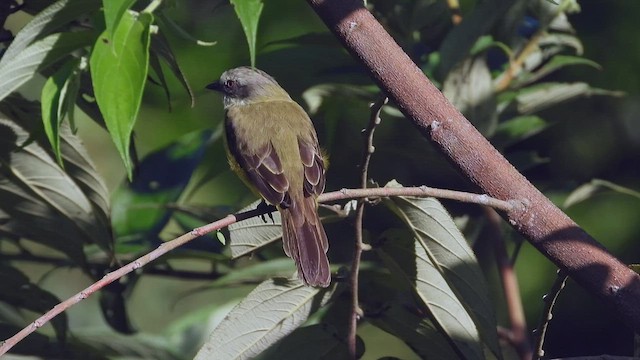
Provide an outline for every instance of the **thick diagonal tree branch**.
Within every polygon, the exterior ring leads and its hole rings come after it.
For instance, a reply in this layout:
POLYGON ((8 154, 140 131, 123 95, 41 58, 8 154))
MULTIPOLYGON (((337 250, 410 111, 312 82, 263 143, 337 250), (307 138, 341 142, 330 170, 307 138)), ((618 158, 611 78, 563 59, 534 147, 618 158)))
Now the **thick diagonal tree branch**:
POLYGON ((372 77, 423 135, 432 140, 466 177, 491 196, 500 199, 519 199, 527 205, 504 214, 509 223, 548 258, 565 271, 572 279, 616 309, 621 319, 635 331, 640 333, 640 277, 612 255, 542 194, 503 157, 453 106, 410 59, 359 0, 307 0, 320 17, 354 57, 363 63, 372 77))

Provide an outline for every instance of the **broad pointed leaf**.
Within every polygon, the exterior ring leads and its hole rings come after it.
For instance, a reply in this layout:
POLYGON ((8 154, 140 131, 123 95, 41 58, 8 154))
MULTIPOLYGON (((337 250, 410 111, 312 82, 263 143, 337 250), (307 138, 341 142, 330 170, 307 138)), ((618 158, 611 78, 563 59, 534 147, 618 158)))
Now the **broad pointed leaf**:
POLYGON ((113 37, 106 31, 101 34, 95 44, 90 60, 91 72, 96 100, 103 115, 110 134, 123 161, 129 177, 131 180, 133 167, 129 151, 132 133, 140 106, 144 87, 148 71, 150 34, 150 27, 152 20, 152 15, 148 13, 142 13, 135 15, 130 12, 125 12, 121 19, 113 37))

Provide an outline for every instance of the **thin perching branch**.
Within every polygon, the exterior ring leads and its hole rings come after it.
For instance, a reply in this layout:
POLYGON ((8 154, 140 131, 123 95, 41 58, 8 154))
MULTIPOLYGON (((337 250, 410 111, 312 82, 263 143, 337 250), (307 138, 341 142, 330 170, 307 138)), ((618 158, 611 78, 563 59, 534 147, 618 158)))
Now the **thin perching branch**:
MULTIPOLYGON (((228 215, 224 218, 193 230, 175 239, 165 242, 149 253, 106 275, 101 279, 68 299, 62 302, 10 338, 0 343, 0 357, 28 335, 34 332, 56 316, 88 297, 105 286, 134 271, 174 249, 187 243, 196 238, 228 226, 236 222, 265 214, 272 210, 269 206, 256 209, 241 213, 228 215)), ((484 195, 459 192, 448 190, 436 189, 423 186, 424 187, 390 188, 353 189, 345 189, 320 195, 318 199, 319 202, 328 202, 340 200, 363 198, 376 198, 396 196, 438 197, 478 204, 493 206, 502 211, 509 211, 514 207, 518 206, 518 202, 511 202, 493 199, 484 195)))
MULTIPOLYGON (((359 269, 362 252, 364 247, 363 238, 363 225, 364 209, 367 198, 363 198, 358 201, 355 218, 355 240, 350 277, 351 295, 351 310, 347 342, 350 355, 352 359, 357 359, 357 329, 358 321, 361 317, 362 313, 359 303, 359 296, 358 292, 359 284, 359 269)), ((368 170, 372 154, 375 150, 373 140, 375 129, 381 120, 380 115, 383 106, 387 103, 388 98, 383 95, 380 99, 371 105, 371 116, 367 128, 363 130, 364 145, 363 154, 363 158, 361 164, 361 174, 360 185, 364 190, 367 186, 368 178, 368 170)))
POLYGON ((599 243, 581 228, 539 191, 502 156, 444 96, 430 81, 359 0, 306 0, 349 52, 362 63, 372 78, 422 134, 433 142, 436 147, 473 183, 493 198, 521 200, 524 206, 517 206, 503 215, 512 226, 543 254, 588 291, 601 299, 618 313, 620 319, 636 332, 640 332, 640 276, 612 255, 599 243))

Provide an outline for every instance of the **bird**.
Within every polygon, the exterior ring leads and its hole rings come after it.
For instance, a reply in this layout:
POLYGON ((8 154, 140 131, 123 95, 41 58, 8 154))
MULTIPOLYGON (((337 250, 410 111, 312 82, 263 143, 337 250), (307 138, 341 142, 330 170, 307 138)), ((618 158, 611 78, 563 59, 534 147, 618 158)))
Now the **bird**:
POLYGON ((225 115, 224 124, 225 141, 230 167, 245 183, 252 190, 262 197, 263 201, 276 207, 281 215, 284 253, 295 261, 299 277, 307 286, 326 287, 330 284, 331 276, 327 253, 329 245, 325 231, 319 217, 317 198, 325 189, 325 158, 319 144, 313 123, 303 108, 291 98, 272 76, 254 67, 238 67, 224 71, 219 80, 207 85, 208 89, 222 93, 225 115))

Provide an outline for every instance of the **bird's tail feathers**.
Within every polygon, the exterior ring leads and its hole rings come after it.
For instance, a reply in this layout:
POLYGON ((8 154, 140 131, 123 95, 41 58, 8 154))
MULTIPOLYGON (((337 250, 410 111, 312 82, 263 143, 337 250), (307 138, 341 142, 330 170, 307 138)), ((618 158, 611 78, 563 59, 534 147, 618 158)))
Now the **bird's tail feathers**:
POLYGON ((291 206, 285 209, 281 209, 283 229, 283 245, 285 253, 294 260, 298 269, 299 276, 304 283, 311 286, 326 287, 330 282, 330 270, 327 255, 328 243, 326 235, 318 215, 315 197, 305 197, 301 200, 293 200, 291 206))

